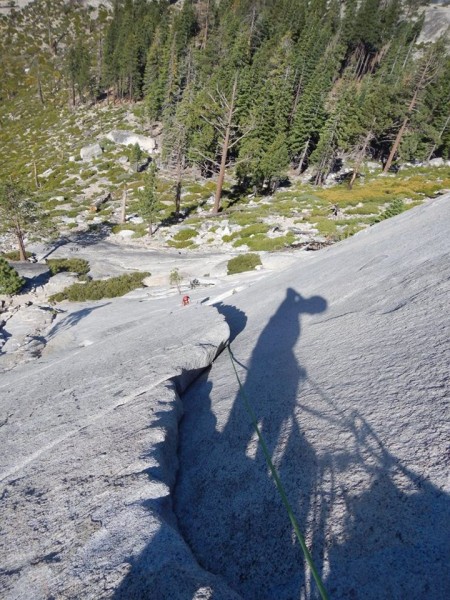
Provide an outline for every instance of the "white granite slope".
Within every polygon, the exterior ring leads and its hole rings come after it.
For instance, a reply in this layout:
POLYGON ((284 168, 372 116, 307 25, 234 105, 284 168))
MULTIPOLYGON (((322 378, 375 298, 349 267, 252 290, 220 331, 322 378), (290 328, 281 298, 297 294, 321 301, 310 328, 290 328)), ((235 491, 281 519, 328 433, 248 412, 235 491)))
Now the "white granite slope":
MULTIPOLYGON (((163 585, 189 591, 189 598, 210 588, 222 589, 221 582, 199 568, 178 532, 170 495, 177 469, 177 429, 182 410, 178 395, 201 370, 209 365, 228 338, 229 330, 223 319, 214 309, 199 305, 181 308, 178 297, 168 309, 153 311, 147 303, 127 299, 83 308, 59 319, 49 336, 50 344, 47 357, 3 375, 0 382, 1 415, 0 424, 1 535, 0 540, 0 596, 5 599, 92 598, 121 597, 120 585, 135 560, 150 542, 151 550, 146 552, 145 586, 155 590, 154 598, 167 596, 156 591, 163 585), (176 585, 177 580, 183 579, 183 586, 176 585)), ((128 589, 123 598, 141 597, 128 589)), ((233 599, 234 593, 224 592, 224 597, 233 599)))
POLYGON ((299 254, 298 263, 278 273, 262 272, 222 280, 215 287, 191 291, 192 306, 181 308, 179 296, 152 299, 150 290, 137 291, 122 299, 64 307, 47 332, 42 358, 0 376, 0 597, 10 600, 97 598, 169 600, 288 600, 318 596, 264 463, 241 402, 227 351, 183 396, 184 414, 178 446, 179 420, 183 411, 178 394, 216 355, 230 335, 237 366, 298 519, 332 599, 436 598, 450 595, 448 560, 450 552, 450 482, 448 477, 450 324, 449 313, 450 268, 448 240, 449 194, 318 253, 299 254))

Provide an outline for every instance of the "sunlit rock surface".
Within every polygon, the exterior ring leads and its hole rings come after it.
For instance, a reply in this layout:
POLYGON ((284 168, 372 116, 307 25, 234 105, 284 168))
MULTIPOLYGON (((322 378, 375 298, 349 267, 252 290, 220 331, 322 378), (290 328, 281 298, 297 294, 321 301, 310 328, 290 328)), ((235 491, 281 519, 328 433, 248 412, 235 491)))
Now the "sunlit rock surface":
MULTIPOLYGON (((445 195, 317 253, 298 253, 298 263, 276 272, 263 271, 224 279, 212 287, 190 290, 191 306, 180 307, 180 295, 152 296, 152 289, 137 290, 125 298, 63 306, 43 336, 42 358, 0 376, 0 475, 1 481, 0 596, 7 599, 92 598, 172 600, 211 599, 287 600, 318 597, 241 401, 228 350, 179 399, 178 394, 213 359, 230 337, 235 363, 292 506, 332 599, 443 598, 450 595, 448 560, 450 552, 450 483, 448 475, 450 326, 449 321, 450 263, 448 240, 450 195, 445 195)), ((100 244, 92 249, 109 256, 110 248, 100 244)))
MULTIPOLYGON (((226 315, 235 338, 231 346, 240 377, 297 518, 332 599, 441 598, 450 597, 450 485, 449 472, 450 256, 448 238, 450 199, 449 195, 375 226, 349 240, 315 254, 310 259, 224 301, 221 311, 226 315)), ((224 577, 228 584, 246 600, 318 598, 317 591, 274 485, 240 397, 228 352, 222 353, 210 372, 192 386, 184 399, 186 414, 181 431, 180 470, 175 497, 176 512, 184 535, 203 567, 224 577)))
MULTIPOLYGON (((121 299, 117 302, 97 303, 61 318, 48 335, 48 356, 34 363, 2 375, 0 385, 1 408, 0 425, 1 531, 0 542, 0 596, 5 599, 92 598, 113 597, 136 558, 150 542, 152 550, 146 552, 146 568, 135 587, 129 586, 123 598, 139 597, 143 589, 158 589, 164 581, 175 589, 189 589, 191 596, 203 588, 222 589, 216 577, 201 571, 179 534, 171 506, 170 490, 174 483, 177 469, 177 429, 182 410, 177 391, 183 390, 200 370, 208 366, 228 338, 228 326, 214 309, 199 305, 182 308, 173 301, 170 309, 155 311, 145 301, 121 299), (83 321, 91 317, 91 326, 83 330, 83 321), (96 309, 100 315, 93 319, 96 309)), ((234 598, 227 592, 224 597, 234 598)))

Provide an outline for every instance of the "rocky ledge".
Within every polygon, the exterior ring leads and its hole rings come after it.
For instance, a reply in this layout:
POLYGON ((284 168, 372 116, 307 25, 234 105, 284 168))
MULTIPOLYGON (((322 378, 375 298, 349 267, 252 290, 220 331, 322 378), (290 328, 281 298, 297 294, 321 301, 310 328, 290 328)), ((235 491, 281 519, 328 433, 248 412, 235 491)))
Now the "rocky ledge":
POLYGON ((172 509, 171 491, 177 471, 177 429, 182 410, 178 395, 200 371, 208 366, 228 339, 229 330, 222 317, 212 308, 197 304, 156 318, 140 315, 134 323, 118 326, 102 339, 39 361, 3 375, 0 387, 2 402, 0 419, 2 523, 0 588, 4 599, 18 599, 139 597, 129 589, 122 594, 120 583, 132 567, 133 559, 146 548, 145 588, 160 589, 158 581, 163 578, 172 582, 173 598, 179 597, 176 590, 190 588, 190 597, 208 597, 208 589, 223 590, 222 598, 235 598, 214 575, 201 571, 179 533, 172 509), (177 585, 182 576, 184 586, 177 585))

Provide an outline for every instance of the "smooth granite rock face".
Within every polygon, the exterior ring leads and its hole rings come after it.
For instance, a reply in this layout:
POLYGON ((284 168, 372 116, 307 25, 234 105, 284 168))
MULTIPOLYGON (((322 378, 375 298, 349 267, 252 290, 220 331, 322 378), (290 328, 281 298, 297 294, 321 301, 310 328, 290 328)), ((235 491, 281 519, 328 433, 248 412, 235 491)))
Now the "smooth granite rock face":
MULTIPOLYGON (((424 599, 450 597, 450 479, 448 474, 450 325, 450 254, 447 242, 450 200, 450 193, 319 252, 299 254, 298 263, 273 274, 267 271, 231 277, 210 288, 190 290, 191 306, 180 307, 180 295, 151 297, 151 289, 137 290, 124 298, 63 306, 43 334, 42 358, 0 375, 0 597, 9 600, 90 599, 207 600, 291 600, 318 596, 242 404, 228 350, 179 398, 193 378, 210 364, 229 338, 240 377, 296 516, 332 599, 424 599)), ((123 255, 101 242, 95 248, 110 270, 123 255)), ((135 253, 141 269, 144 254, 135 253)), ((175 266, 172 254, 164 259, 175 266)))
POLYGON ((436 2, 434 5, 426 7, 424 11, 424 24, 419 37, 419 42, 428 42, 437 40, 440 36, 447 35, 448 38, 448 29, 450 26, 450 6, 438 6, 436 2))
MULTIPOLYGON (((225 588, 219 579, 201 570, 179 534, 170 495, 177 469, 177 429, 182 410, 178 395, 200 371, 209 365, 228 339, 229 331, 223 317, 210 307, 193 306, 155 318, 153 313, 146 319, 142 311, 134 323, 130 322, 133 312, 133 301, 128 301, 128 322, 78 345, 78 349, 61 350, 54 344, 49 357, 3 375, 0 383, 1 413, 0 441, 1 517, 0 555, 1 559, 0 596, 5 599, 141 597, 156 589, 156 597, 178 598, 176 581, 184 581, 179 590, 189 589, 191 598, 202 588, 225 588), (131 584, 126 578, 141 551, 146 555, 146 568, 131 584)), ((70 322, 61 320, 49 338, 63 336, 70 322)), ((234 593, 225 591, 223 597, 234 598, 234 593)))
MULTIPOLYGON (((450 400, 450 249, 448 243, 450 194, 378 225, 322 252, 225 300, 218 308, 226 316, 234 341, 230 344, 240 377, 295 514, 332 599, 428 599, 450 597, 450 479, 449 474, 450 400)), ((203 568, 219 573, 244 600, 288 600, 319 597, 269 472, 240 395, 228 352, 223 352, 209 373, 198 380, 184 397, 185 414, 180 433, 180 471, 175 492, 175 509, 183 534, 203 568)))

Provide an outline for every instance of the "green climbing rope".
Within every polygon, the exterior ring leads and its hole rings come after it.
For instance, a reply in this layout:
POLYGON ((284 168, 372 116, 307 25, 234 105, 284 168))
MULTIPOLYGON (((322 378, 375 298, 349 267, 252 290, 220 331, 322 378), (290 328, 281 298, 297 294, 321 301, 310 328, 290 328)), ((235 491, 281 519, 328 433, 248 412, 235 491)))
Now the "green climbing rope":
POLYGON ((299 528, 296 518, 290 505, 285 491, 276 469, 273 463, 268 449, 262 434, 259 428, 255 414, 248 399, 235 366, 235 360, 231 351, 230 346, 228 346, 229 355, 238 384, 245 408, 252 422, 253 427, 258 437, 266 461, 275 483, 277 489, 287 512, 297 538, 303 551, 304 555, 320 593, 322 600, 328 600, 328 596, 323 583, 309 551, 304 538, 299 528))

